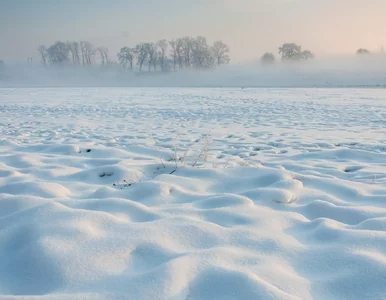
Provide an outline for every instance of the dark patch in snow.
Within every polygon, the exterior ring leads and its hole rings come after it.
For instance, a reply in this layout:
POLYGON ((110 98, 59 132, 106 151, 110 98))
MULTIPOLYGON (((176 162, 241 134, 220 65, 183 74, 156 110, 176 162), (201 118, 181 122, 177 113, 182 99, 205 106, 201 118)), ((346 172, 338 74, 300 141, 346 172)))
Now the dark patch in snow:
POLYGON ((104 173, 100 173, 99 176, 99 177, 103 178, 104 177, 109 177, 114 175, 114 173, 112 172, 102 172, 104 173))
POLYGON ((344 172, 349 173, 358 171, 364 168, 361 166, 350 166, 352 167, 347 167, 344 171, 344 172))

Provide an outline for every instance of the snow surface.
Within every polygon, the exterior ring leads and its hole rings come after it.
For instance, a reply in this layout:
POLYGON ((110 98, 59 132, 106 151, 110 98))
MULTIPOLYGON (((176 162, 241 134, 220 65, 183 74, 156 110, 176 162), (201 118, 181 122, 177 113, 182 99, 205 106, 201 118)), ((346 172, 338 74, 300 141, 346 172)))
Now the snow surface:
POLYGON ((0 299, 106 299, 358 299, 386 299, 386 89, 249 89, 95 88, 63 89, 0 89, 0 299))

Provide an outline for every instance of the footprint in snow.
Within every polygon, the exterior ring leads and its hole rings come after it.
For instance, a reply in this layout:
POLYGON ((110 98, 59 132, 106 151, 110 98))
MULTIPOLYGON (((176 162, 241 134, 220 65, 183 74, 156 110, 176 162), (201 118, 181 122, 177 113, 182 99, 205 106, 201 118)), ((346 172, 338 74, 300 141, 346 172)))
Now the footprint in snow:
POLYGON ((359 166, 351 166, 346 168, 345 167, 344 172, 349 173, 355 172, 360 170, 364 168, 365 167, 359 166))
POLYGON ((103 172, 99 174, 99 177, 103 178, 104 177, 110 177, 114 175, 114 173, 112 172, 103 172))

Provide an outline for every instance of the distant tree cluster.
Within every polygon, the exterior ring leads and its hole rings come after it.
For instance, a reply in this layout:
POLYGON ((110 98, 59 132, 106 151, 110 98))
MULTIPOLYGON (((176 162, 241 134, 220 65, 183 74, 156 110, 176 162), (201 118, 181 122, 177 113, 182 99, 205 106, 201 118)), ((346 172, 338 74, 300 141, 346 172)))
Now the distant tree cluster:
POLYGON ((384 45, 383 47, 382 45, 378 51, 371 51, 365 48, 359 48, 356 52, 357 55, 359 56, 376 55, 384 55, 385 53, 384 45))
POLYGON ((261 63, 264 65, 269 65, 275 63, 276 59, 274 55, 275 54, 269 53, 268 52, 264 54, 261 58, 261 63))
POLYGON ((302 47, 294 43, 286 43, 279 47, 279 54, 281 54, 282 58, 280 58, 284 61, 294 61, 309 60, 313 58, 314 58, 314 54, 311 51, 307 50, 302 51, 302 47))
MULTIPOLYGON (((195 68, 196 69, 209 69, 219 65, 228 64, 230 61, 230 50, 228 45, 221 41, 214 42, 213 45, 209 45, 205 37, 199 36, 195 38, 191 37, 184 37, 169 41, 165 40, 161 40, 155 43, 151 42, 138 44, 133 47, 122 47, 117 55, 119 64, 126 70, 133 71, 136 65, 141 73, 146 66, 148 71, 154 70, 167 71, 171 70, 195 68)), ((37 48, 43 65, 62 65, 68 64, 79 65, 90 65, 99 63, 103 65, 114 63, 109 57, 108 49, 105 47, 94 47, 91 43, 86 41, 74 42, 65 42, 57 41, 53 45, 47 46, 42 45, 37 48)))
POLYGON ((357 55, 370 54, 370 51, 364 48, 361 48, 357 50, 356 53, 357 55))
MULTIPOLYGON (((303 61, 310 60, 314 58, 314 54, 310 51, 308 50, 302 50, 301 46, 294 43, 285 43, 280 47, 278 48, 278 52, 281 56, 281 60, 284 61, 303 61)), ((273 53, 268 53, 267 51, 261 58, 261 63, 265 65, 267 65, 275 63, 276 59, 273 53)))
POLYGON ((184 37, 169 41, 165 40, 161 40, 157 42, 141 43, 132 48, 128 47, 123 47, 118 54, 118 60, 124 69, 133 70, 134 65, 138 65, 139 71, 142 71, 145 65, 149 71, 158 69, 162 71, 187 69, 191 68, 200 69, 209 69, 224 64, 228 64, 230 60, 229 54, 230 50, 228 45, 221 41, 216 41, 213 45, 209 45, 205 37, 199 36, 195 38, 191 37, 184 37))
MULTIPOLYGON (((286 43, 277 49, 282 61, 304 61, 313 59, 314 55, 311 51, 307 50, 302 50, 301 46, 294 43, 286 43)), ((262 65, 270 65, 275 63, 276 59, 274 54, 268 52, 264 53, 260 60, 262 65)), ((368 55, 372 53, 369 50, 365 48, 361 48, 356 51, 356 55, 368 55)), ((385 48, 381 47, 380 53, 383 54, 385 48)))
POLYGON ((78 65, 91 65, 95 63, 98 54, 101 64, 106 64, 111 63, 108 54, 108 49, 104 47, 99 47, 95 48, 91 43, 86 41, 74 42, 64 42, 58 41, 53 44, 47 47, 43 45, 39 46, 38 50, 41 60, 44 65, 50 64, 55 65, 71 64, 78 65))

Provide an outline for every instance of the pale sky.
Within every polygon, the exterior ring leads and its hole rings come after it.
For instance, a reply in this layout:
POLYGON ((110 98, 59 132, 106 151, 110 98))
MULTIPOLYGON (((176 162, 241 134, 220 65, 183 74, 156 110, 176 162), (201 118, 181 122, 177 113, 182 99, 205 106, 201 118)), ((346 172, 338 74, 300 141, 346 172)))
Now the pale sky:
POLYGON ((115 60, 118 49, 123 46, 133 46, 139 42, 156 41, 163 38, 170 39, 182 36, 206 36, 210 42, 221 39, 231 46, 232 61, 237 62, 257 59, 266 51, 277 53, 278 46, 285 42, 295 42, 312 51, 319 57, 331 55, 351 54, 361 47, 376 51, 386 44, 386 0, 108 0, 0 0, 0 59, 6 61, 24 61, 28 57, 38 58, 36 47, 41 44, 49 44, 59 40, 88 40, 96 46, 105 46, 109 48, 110 56, 115 60))

